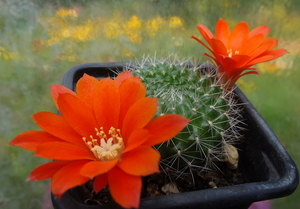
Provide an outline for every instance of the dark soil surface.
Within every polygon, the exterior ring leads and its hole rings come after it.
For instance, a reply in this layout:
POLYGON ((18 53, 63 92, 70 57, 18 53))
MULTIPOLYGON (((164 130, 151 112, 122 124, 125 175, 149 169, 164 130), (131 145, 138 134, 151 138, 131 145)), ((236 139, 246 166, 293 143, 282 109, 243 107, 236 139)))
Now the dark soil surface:
MULTIPOLYGON (((225 164, 221 163, 217 166, 222 172, 211 171, 191 174, 175 179, 163 172, 149 176, 143 178, 143 186, 142 191, 141 198, 153 197, 158 196, 167 195, 205 189, 212 189, 216 188, 241 184, 245 183, 245 180, 239 170, 231 170, 227 168, 225 164)), ((97 194, 92 190, 92 183, 90 182, 82 187, 85 194, 85 198, 84 204, 91 205, 99 205, 110 203, 114 200, 112 198, 110 195, 109 189, 108 187, 104 189, 97 194)))

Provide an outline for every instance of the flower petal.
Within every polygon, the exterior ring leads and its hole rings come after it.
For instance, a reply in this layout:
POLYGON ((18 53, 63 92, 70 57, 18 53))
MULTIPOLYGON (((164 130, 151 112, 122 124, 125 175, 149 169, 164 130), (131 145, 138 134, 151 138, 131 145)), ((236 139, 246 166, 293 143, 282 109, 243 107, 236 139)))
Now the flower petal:
POLYGON ((154 119, 145 126, 145 130, 146 129, 150 132, 151 136, 150 137, 143 145, 150 146, 152 146, 166 141, 172 138, 178 134, 190 121, 183 117, 179 115, 173 114, 169 114, 167 115, 161 116, 154 119))
POLYGON ((150 147, 146 146, 142 146, 124 154, 121 156, 122 160, 118 165, 122 170, 131 175, 140 176, 145 176, 159 172, 159 165, 160 155, 157 151, 150 147))
POLYGON ((57 103, 57 99, 60 94, 64 93, 68 93, 75 96, 76 95, 75 92, 74 92, 71 90, 61 85, 60 85, 55 84, 51 85, 51 91, 50 89, 52 97, 54 103, 57 108, 58 109, 59 109, 57 103))
POLYGON ((52 135, 71 143, 74 144, 81 146, 84 146, 85 144, 80 135, 75 131, 70 126, 62 116, 53 113, 47 112, 39 112, 35 114, 32 117, 39 127, 41 128, 52 135))
POLYGON ((216 39, 220 40, 227 49, 229 48, 229 42, 230 32, 230 28, 227 22, 227 21, 224 20, 220 18, 217 23, 216 26, 216 39))
POLYGON ((138 77, 132 77, 123 81, 119 88, 120 90, 120 94, 121 106, 120 110, 119 123, 122 124, 124 118, 129 108, 138 100, 146 96, 146 87, 138 77))
POLYGON ((228 75, 228 80, 230 77, 232 72, 235 68, 237 64, 237 62, 233 59, 229 57, 225 56, 220 56, 217 58, 218 60, 221 64, 217 70, 219 75, 220 71, 221 72, 225 74, 227 77, 228 75))
POLYGON ((103 174, 98 176, 94 179, 93 184, 93 188, 95 192, 96 193, 100 192, 108 183, 108 179, 107 175, 108 177, 107 173, 105 173, 103 174))
POLYGON ((255 58, 265 52, 272 49, 277 46, 278 41, 276 39, 269 37, 270 38, 266 38, 262 44, 253 51, 251 52, 253 53, 248 54, 250 57, 255 58))
POLYGON ((252 38, 252 37, 260 34, 263 35, 264 38, 267 37, 268 33, 269 35, 270 28, 266 26, 260 26, 258 27, 257 27, 250 31, 248 38, 248 39, 252 38))
POLYGON ((157 110, 157 99, 148 97, 146 97, 139 100, 132 105, 125 116, 122 127, 121 132, 122 130, 122 138, 127 139, 134 130, 143 128, 154 116, 157 110))
POLYGON ((108 174, 108 179, 110 191, 113 198, 118 204, 125 208, 137 208, 139 207, 141 191, 142 183, 141 177, 137 176, 130 175, 126 173, 116 166, 115 168, 111 170, 108 174))
POLYGON ((212 53, 213 53, 212 49, 202 41, 196 37, 194 36, 189 37, 194 39, 201 44, 206 48, 212 53))
POLYGON ((260 74, 256 71, 252 70, 250 71, 249 71, 239 75, 235 80, 236 80, 241 77, 245 75, 252 74, 258 75, 260 74))
POLYGON ((20 134, 15 137, 9 144, 13 146, 18 146, 31 151, 36 151, 37 148, 40 144, 50 142, 62 142, 59 138, 55 137, 52 135, 44 131, 38 131, 32 130, 34 131, 27 131, 20 134))
POLYGON ((67 94, 61 94, 58 98, 57 102, 58 102, 59 109, 65 119, 70 126, 78 133, 82 136, 87 137, 95 133, 95 128, 99 128, 98 124, 93 114, 85 104, 79 99, 73 95, 67 94))
POLYGON ((52 179, 51 186, 52 193, 58 197, 59 199, 63 194, 63 193, 72 188, 83 184, 90 180, 90 179, 79 174, 80 171, 83 166, 89 161, 85 160, 81 160, 79 161, 74 161, 65 166, 58 171, 56 173, 53 177, 52 179))
POLYGON ((99 175, 107 172, 111 169, 118 163, 118 159, 110 161, 93 161, 89 162, 81 169, 80 174, 91 179, 99 175))
POLYGON ((227 50, 225 46, 221 41, 216 39, 212 39, 211 42, 211 46, 213 50, 213 54, 214 54, 216 58, 217 56, 216 54, 227 56, 228 56, 228 54, 227 50))
POLYGON ((277 49, 275 50, 269 51, 264 53, 264 54, 248 63, 246 64, 249 66, 255 65, 255 64, 268 61, 273 60, 284 55, 285 54, 289 52, 284 49, 277 49))
POLYGON ((52 178, 55 173, 63 167, 71 162, 72 161, 53 161, 41 165, 34 169, 30 174, 27 180, 34 180, 34 181, 47 179, 48 178, 52 178))
POLYGON ((133 149, 137 148, 137 147, 142 145, 145 141, 147 141, 150 136, 150 134, 148 130, 144 129, 141 129, 133 131, 129 137, 129 138, 126 144, 125 143, 126 149, 122 152, 124 153, 132 150, 133 149))
POLYGON ((93 99, 95 115, 99 125, 99 127, 103 127, 104 132, 108 133, 108 131, 111 127, 118 128, 119 117, 120 107, 120 95, 119 90, 116 84, 113 79, 108 78, 106 78, 99 81, 95 89, 94 95, 94 101, 93 99))
POLYGON ((35 156, 51 159, 62 160, 76 160, 83 159, 96 160, 95 156, 93 154, 87 147, 85 148, 75 145, 69 143, 61 142, 48 142, 40 145, 37 148, 35 156))
POLYGON ((261 34, 257 34, 259 35, 256 35, 250 38, 241 48, 239 52, 239 54, 244 55, 249 55, 251 53, 257 48, 261 45, 264 40, 264 36, 261 34))
POLYGON ((121 72, 115 79, 115 82, 117 85, 119 87, 123 81, 134 76, 132 74, 130 71, 123 71, 125 72, 121 72))
POLYGON ((98 82, 99 82, 95 77, 84 74, 78 81, 76 85, 76 91, 78 98, 84 102, 90 109, 91 110, 93 110, 93 96, 94 90, 98 82))
POLYGON ((205 26, 201 24, 197 24, 199 25, 197 27, 199 31, 203 37, 208 43, 209 45, 210 43, 210 41, 213 37, 214 39, 214 37, 210 30, 205 26))
MULTIPOLYGON (((234 55, 232 58, 235 62, 236 63, 232 63, 235 69, 236 68, 246 68, 244 67, 248 65, 247 64, 251 59, 251 57, 246 55, 240 54, 242 55, 234 55)), ((229 72, 234 72, 235 70, 233 69, 229 72)), ((227 59, 226 61, 228 61, 227 59)))
POLYGON ((248 38, 249 30, 249 25, 245 22, 244 21, 237 24, 232 31, 229 39, 230 43, 230 48, 228 48, 233 50, 231 51, 239 51, 240 49, 248 38))

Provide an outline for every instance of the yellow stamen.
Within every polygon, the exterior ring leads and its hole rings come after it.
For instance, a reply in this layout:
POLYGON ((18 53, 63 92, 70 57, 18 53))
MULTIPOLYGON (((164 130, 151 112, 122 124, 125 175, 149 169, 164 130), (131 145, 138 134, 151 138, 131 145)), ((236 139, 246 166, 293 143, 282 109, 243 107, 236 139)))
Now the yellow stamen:
MULTIPOLYGON (((229 57, 231 58, 233 54, 233 53, 232 49, 228 49, 227 52, 229 57)), ((236 50, 235 52, 234 50, 234 55, 240 54, 238 53, 240 52, 236 50)))
POLYGON ((109 138, 107 136, 104 132, 102 127, 101 126, 100 131, 96 128, 95 127, 96 135, 97 135, 99 139, 94 139, 92 135, 90 136, 90 140, 89 140, 85 137, 82 138, 85 143, 87 146, 93 153, 98 160, 103 161, 108 161, 113 160, 119 158, 120 154, 123 152, 124 148, 123 138, 121 137, 120 130, 113 127, 110 128, 108 132, 109 138))

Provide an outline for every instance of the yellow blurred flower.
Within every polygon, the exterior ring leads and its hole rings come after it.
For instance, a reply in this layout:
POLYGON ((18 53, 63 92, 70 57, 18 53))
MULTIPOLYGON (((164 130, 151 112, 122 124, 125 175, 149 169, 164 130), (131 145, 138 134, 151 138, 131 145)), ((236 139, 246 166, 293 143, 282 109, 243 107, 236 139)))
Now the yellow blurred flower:
POLYGON ((73 28, 72 39, 73 39, 77 42, 82 42, 90 40, 94 38, 94 32, 95 28, 91 20, 89 20, 80 25, 73 28))
POLYGON ((82 22, 78 22, 75 18, 77 18, 77 13, 75 10, 59 9, 56 13, 54 17, 53 17, 42 19, 41 23, 48 26, 48 32, 49 38, 47 41, 47 45, 50 46, 54 44, 58 44, 65 40, 68 40, 76 42, 84 42, 93 39, 95 36, 94 29, 95 29, 94 25, 96 24, 90 20, 89 20, 82 22), (64 19, 67 17, 74 17, 72 18, 74 19, 64 19))
POLYGON ((264 74, 265 73, 272 74, 281 75, 285 70, 290 68, 289 64, 282 59, 277 60, 272 62, 261 63, 258 67, 259 72, 264 74))
POLYGON ((171 28, 175 28, 182 27, 183 25, 183 20, 182 22, 181 18, 174 16, 170 18, 169 23, 169 27, 171 28))
POLYGON ((119 37, 123 32, 122 31, 122 23, 123 19, 121 15, 118 13, 117 13, 112 16, 112 17, 104 19, 103 23, 104 33, 106 38, 111 39, 115 39, 119 37))
POLYGON ((60 18, 72 17, 75 18, 78 16, 77 11, 73 9, 68 9, 62 8, 56 11, 56 16, 60 18))
POLYGON ((157 31, 163 28, 165 24, 165 20, 162 17, 158 16, 154 18, 147 21, 146 24, 146 30, 148 34, 150 37, 154 37, 156 35, 157 31))
POLYGON ((16 55, 14 53, 7 51, 4 47, 0 46, 0 59, 7 60, 11 60, 16 59, 16 55))
POLYGON ((136 44, 140 44, 142 42, 141 31, 142 22, 141 21, 137 16, 132 16, 128 22, 123 25, 124 34, 127 35, 128 39, 133 43, 136 44))
MULTIPOLYGON (((98 38, 102 36, 107 39, 116 39, 122 36, 127 37, 130 42, 134 44, 141 44, 143 40, 143 35, 147 34, 151 37, 155 37, 159 31, 170 33, 171 28, 173 33, 179 29, 177 28, 183 27, 183 23, 182 19, 176 16, 167 19, 157 16, 148 20, 144 20, 135 15, 126 20, 122 14, 116 13, 108 17, 95 17, 92 19, 83 20, 79 19, 77 10, 73 9, 58 9, 56 12, 54 17, 42 18, 41 23, 48 29, 47 31, 49 38, 44 41, 46 46, 50 46, 54 44, 65 44, 69 41, 74 42, 84 42, 98 38)), ((182 41, 180 37, 173 41, 177 45, 182 45, 182 41)))

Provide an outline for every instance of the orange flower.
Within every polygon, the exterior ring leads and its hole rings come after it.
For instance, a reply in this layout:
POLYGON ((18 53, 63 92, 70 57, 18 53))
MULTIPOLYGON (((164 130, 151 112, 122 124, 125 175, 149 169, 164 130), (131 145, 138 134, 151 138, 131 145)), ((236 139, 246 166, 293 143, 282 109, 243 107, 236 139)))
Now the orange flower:
POLYGON ((122 73, 114 80, 106 78, 99 81, 95 78, 85 74, 78 82, 76 88, 76 93, 60 85, 52 85, 51 92, 54 102, 62 115, 46 112, 39 112, 31 117, 43 131, 32 130, 22 133, 15 137, 9 144, 29 150, 34 151, 36 156, 55 160, 35 168, 31 173, 28 180, 40 180, 52 178, 51 187, 54 194, 59 197, 67 190, 76 186, 81 185, 92 179, 94 191, 98 192, 108 185, 112 196, 117 203, 126 208, 138 207, 139 203, 142 184, 141 176, 145 176, 159 172, 159 166, 160 154, 151 146, 164 142, 173 137, 186 126, 189 121, 179 115, 171 114, 153 118, 157 110, 157 99, 145 96, 146 90, 140 79, 128 71, 122 73))
POLYGON ((239 22, 231 32, 227 22, 223 19, 219 19, 216 26, 216 36, 214 36, 206 26, 199 24, 197 28, 208 44, 207 45, 199 39, 194 36, 191 37, 207 48, 213 55, 210 55, 206 53, 204 54, 213 60, 218 67, 217 72, 220 81, 228 87, 232 87, 236 80, 242 76, 248 74, 258 74, 255 68, 249 68, 253 65, 275 59, 289 52, 283 49, 273 49, 277 46, 278 42, 275 38, 267 37, 270 28, 265 26, 260 26, 250 31, 249 25, 245 22, 239 22))

